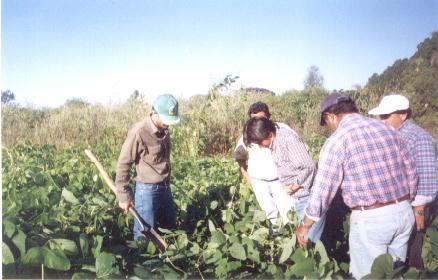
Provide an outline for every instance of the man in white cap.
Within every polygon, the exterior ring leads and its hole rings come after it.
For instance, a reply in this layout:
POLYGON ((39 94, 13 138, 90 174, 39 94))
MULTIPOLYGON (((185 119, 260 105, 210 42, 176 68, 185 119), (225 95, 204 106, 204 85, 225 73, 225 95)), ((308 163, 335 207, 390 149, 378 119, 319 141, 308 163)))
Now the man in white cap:
MULTIPOLYGON (((170 137, 168 131, 168 126, 179 123, 180 119, 178 111, 178 102, 172 95, 167 94, 157 97, 149 114, 144 120, 137 123, 129 130, 127 137, 122 147, 117 164, 116 178, 117 198, 120 206, 126 213, 133 204, 133 198, 132 191, 129 187, 129 174, 132 166, 134 163, 136 168, 135 205, 136 209, 140 215, 148 225, 155 228, 159 227, 164 228, 171 229, 175 227, 175 220, 176 212, 170 188, 170 137)), ((141 236, 138 222, 135 220, 134 229, 134 240, 141 236)))
MULTIPOLYGON (((411 116, 412 112, 410 108, 409 101, 406 97, 398 94, 391 94, 384 96, 378 106, 368 112, 372 115, 377 115, 387 124, 393 127, 399 131, 403 140, 407 143, 411 154, 415 162, 418 176, 419 177, 417 190, 417 194, 411 204, 414 212, 417 232, 425 230, 425 207, 435 199, 438 189, 438 183, 436 167, 435 141, 431 135, 412 121, 411 116)), ((421 264, 417 265, 410 259, 411 265, 421 268, 421 264)))

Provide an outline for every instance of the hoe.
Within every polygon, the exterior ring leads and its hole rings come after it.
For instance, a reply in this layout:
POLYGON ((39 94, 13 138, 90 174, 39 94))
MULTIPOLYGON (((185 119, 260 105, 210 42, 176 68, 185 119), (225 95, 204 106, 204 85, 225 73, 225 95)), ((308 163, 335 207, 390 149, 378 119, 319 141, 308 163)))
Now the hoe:
MULTIPOLYGON (((153 242, 154 245, 162 252, 166 251, 167 244, 155 230, 154 228, 148 225, 138 213, 133 206, 128 209, 134 217, 139 223, 141 227, 141 234, 148 239, 153 242)), ((85 153, 88 157, 96 166, 106 183, 116 195, 116 188, 114 183, 98 160, 90 150, 85 150, 85 153)))

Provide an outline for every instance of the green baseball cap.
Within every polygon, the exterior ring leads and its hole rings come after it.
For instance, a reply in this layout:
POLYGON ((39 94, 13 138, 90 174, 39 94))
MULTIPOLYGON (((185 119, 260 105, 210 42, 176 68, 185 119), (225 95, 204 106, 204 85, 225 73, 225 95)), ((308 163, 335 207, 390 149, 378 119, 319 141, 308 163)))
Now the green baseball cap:
POLYGON ((178 103, 174 96, 173 96, 169 94, 165 94, 157 97, 153 103, 153 107, 155 111, 159 116, 161 121, 166 125, 172 125, 176 124, 180 122, 180 119, 178 109, 178 103))

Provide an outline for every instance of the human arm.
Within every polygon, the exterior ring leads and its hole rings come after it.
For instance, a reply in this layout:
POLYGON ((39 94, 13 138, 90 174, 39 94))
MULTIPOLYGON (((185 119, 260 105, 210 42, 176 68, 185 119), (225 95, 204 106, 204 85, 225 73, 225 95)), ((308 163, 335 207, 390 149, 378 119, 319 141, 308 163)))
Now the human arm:
POLYGON ((320 155, 319 168, 316 175, 314 184, 313 184, 303 220, 300 226, 296 229, 295 233, 297 236, 300 246, 304 246, 307 242, 303 237, 307 234, 314 222, 317 222, 320 218, 327 210, 342 183, 344 175, 343 160, 344 157, 339 145, 331 146, 333 145, 325 143, 320 155))
POLYGON ((304 246, 308 242, 305 238, 305 234, 306 236, 310 230, 310 229, 315 222, 306 216, 304 216, 304 218, 298 228, 296 228, 295 233, 297 237, 297 240, 300 246, 304 246))
POLYGON ((250 178, 247 171, 247 164, 246 160, 237 160, 235 161, 239 164, 241 173, 244 178, 249 182, 250 182, 250 178))
POLYGON ((120 208, 127 212, 132 205, 133 207, 133 199, 132 190, 128 187, 129 181, 129 174, 133 163, 134 163, 137 156, 138 145, 137 137, 135 131, 129 131, 121 150, 117 163, 116 178, 115 182, 116 188, 116 196, 119 203, 120 208))
POLYGON ((291 130, 280 130, 281 134, 279 132, 278 134, 273 152, 275 156, 280 181, 283 185, 287 193, 295 193, 300 188, 309 189, 313 181, 314 176, 316 172, 316 166, 309 154, 303 141, 291 130))
POLYGON ((415 160, 418 179, 418 183, 417 194, 412 202, 412 206, 415 218, 417 231, 421 231, 425 229, 425 219, 426 205, 435 199, 438 189, 438 184, 436 168, 436 161, 435 144, 432 138, 428 136, 423 136, 415 141, 415 160))
POLYGON ((418 177, 418 184, 417 193, 413 202, 412 203, 413 207, 422 205, 426 205, 434 200, 437 194, 438 188, 437 170, 436 161, 435 144, 432 138, 424 136, 417 140, 414 147, 415 149, 415 161, 416 169, 418 177))
POLYGON ((248 154, 246 146, 243 141, 243 137, 240 137, 240 138, 233 153, 233 157, 238 164, 240 168, 241 173, 244 178, 250 182, 250 178, 247 171, 248 166, 247 165, 248 154))

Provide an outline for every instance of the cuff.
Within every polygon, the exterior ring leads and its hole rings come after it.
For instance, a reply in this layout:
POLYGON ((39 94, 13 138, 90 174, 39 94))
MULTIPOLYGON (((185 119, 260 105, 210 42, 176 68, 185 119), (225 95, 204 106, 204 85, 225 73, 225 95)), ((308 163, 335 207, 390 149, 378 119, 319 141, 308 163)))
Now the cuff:
POLYGON ((121 202, 126 202, 133 201, 133 197, 131 189, 129 187, 125 187, 125 188, 117 190, 116 196, 118 201, 121 202))
POLYGON ((312 216, 308 214, 307 209, 304 210, 305 216, 311 220, 315 222, 318 222, 320 219, 320 217, 318 217, 312 216))
POLYGON ((411 205, 415 207, 416 206, 424 205, 429 203, 433 201, 434 197, 434 196, 416 195, 414 200, 411 203, 411 205))

